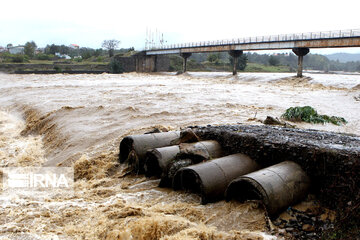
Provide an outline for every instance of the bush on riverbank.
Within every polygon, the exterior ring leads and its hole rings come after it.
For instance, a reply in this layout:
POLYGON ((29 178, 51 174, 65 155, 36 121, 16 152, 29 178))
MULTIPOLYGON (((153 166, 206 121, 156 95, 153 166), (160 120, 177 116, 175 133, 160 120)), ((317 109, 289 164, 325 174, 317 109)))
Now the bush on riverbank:
POLYGON ((3 62, 8 63, 20 63, 29 62, 29 57, 25 55, 21 54, 11 54, 6 52, 1 54, 1 58, 3 59, 3 62))
POLYGON ((114 58, 113 58, 110 63, 110 72, 113 73, 123 73, 124 71, 124 70, 120 62, 114 58))

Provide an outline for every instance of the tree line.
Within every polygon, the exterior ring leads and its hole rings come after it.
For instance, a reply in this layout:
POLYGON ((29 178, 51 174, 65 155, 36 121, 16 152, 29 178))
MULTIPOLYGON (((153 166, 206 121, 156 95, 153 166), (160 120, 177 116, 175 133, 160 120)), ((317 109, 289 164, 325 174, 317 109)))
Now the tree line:
MULTIPOLYGON (((238 70, 244 70, 248 62, 262 64, 262 65, 279 66, 287 66, 295 71, 297 68, 298 58, 295 54, 291 53, 283 53, 270 55, 268 54, 259 54, 255 52, 248 52, 239 57, 238 66, 238 70)), ((330 71, 337 71, 356 72, 360 71, 360 61, 351 61, 345 63, 333 60, 328 59, 326 56, 318 54, 312 54, 310 53, 304 57, 304 61, 303 63, 304 69, 313 70, 318 70, 327 72, 330 71)), ((228 53, 224 52, 217 53, 200 53, 194 54, 189 58, 197 63, 208 62, 216 64, 232 64, 232 57, 230 57, 228 53)))
MULTIPOLYGON (((124 49, 118 49, 120 41, 113 39, 111 40, 104 40, 102 44, 102 48, 95 49, 86 47, 74 47, 70 46, 53 44, 49 44, 43 49, 38 49, 37 44, 33 41, 26 42, 24 46, 24 54, 11 54, 7 52, 0 54, 0 58, 5 59, 5 62, 26 62, 32 59, 35 60, 57 60, 63 56, 67 56, 78 61, 87 60, 91 58, 95 61, 101 62, 104 61, 108 61, 107 55, 109 57, 115 56, 113 54, 126 53, 124 52, 134 51, 134 48, 124 49)), ((13 47, 12 43, 7 45, 8 48, 13 47)))

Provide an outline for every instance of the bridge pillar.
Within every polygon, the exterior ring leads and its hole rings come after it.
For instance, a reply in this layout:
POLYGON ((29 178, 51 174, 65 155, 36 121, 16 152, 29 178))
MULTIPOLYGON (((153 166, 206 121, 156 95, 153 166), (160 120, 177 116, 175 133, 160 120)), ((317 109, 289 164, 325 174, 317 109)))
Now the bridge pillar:
POLYGON ((229 53, 231 57, 232 55, 233 59, 233 75, 236 75, 237 73, 238 57, 242 55, 243 53, 243 51, 241 50, 230 50, 229 53))
POLYGON ((187 59, 193 54, 191 53, 180 53, 180 54, 183 59, 183 72, 184 74, 187 70, 187 59))
POLYGON ((309 48, 293 48, 292 50, 298 57, 298 62, 297 77, 301 78, 302 77, 303 65, 303 56, 304 56, 309 53, 309 48))

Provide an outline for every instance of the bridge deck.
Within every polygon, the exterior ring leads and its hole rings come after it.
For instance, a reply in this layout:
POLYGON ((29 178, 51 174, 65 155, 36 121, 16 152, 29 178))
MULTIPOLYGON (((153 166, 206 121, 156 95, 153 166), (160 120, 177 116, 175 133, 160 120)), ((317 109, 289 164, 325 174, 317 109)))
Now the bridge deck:
POLYGON ((220 52, 234 50, 242 50, 246 51, 259 50, 273 50, 290 49, 299 47, 314 48, 328 48, 351 47, 360 47, 360 29, 355 30, 337 31, 310 33, 294 34, 254 37, 238 39, 213 41, 192 43, 176 44, 156 47, 154 46, 149 49, 145 50, 147 55, 175 54, 186 53, 216 52, 220 52))

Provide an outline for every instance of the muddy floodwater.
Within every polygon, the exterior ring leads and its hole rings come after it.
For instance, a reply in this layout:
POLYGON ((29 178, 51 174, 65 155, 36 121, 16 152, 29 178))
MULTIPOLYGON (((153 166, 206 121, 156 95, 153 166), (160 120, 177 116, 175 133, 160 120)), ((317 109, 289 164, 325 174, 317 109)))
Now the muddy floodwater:
POLYGON ((343 126, 297 123, 291 123, 300 128, 311 128, 360 135, 360 75, 348 75, 305 74, 306 78, 299 80, 291 74, 241 73, 236 78, 227 73, 148 74, 129 73, 120 75, 103 74, 99 75, 16 75, 0 74, 0 167, 51 166, 69 166, 75 168, 75 194, 71 197, 45 198, 0 196, 0 235, 2 239, 277 239, 269 233, 269 221, 262 206, 254 202, 239 203, 222 201, 205 205, 200 205, 200 197, 194 194, 158 188, 159 180, 127 174, 128 168, 117 163, 119 143, 124 136, 146 132, 155 128, 171 130, 177 130, 191 125, 226 124, 260 124, 267 116, 280 117, 288 107, 310 105, 320 113, 344 117, 349 122, 343 126))

